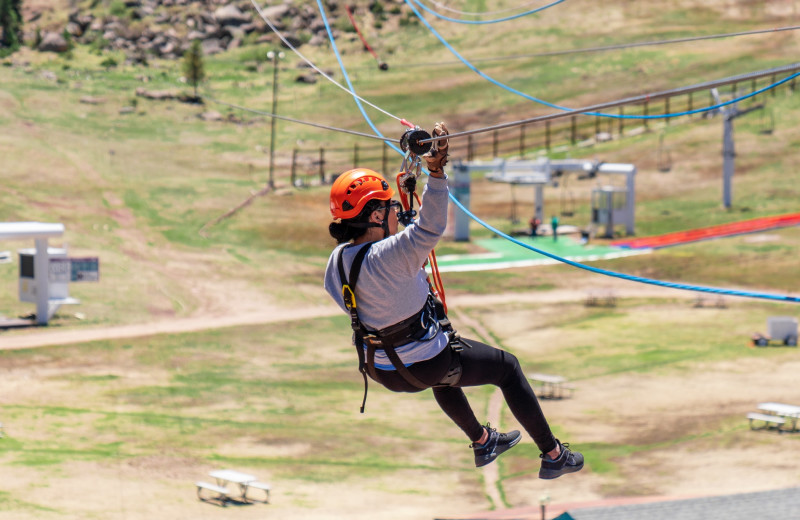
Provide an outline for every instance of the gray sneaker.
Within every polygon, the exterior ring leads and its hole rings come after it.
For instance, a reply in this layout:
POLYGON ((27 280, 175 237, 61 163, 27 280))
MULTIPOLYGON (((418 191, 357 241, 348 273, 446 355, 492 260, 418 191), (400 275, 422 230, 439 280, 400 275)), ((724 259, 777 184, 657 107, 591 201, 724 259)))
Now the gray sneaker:
POLYGON ((582 469, 584 464, 584 456, 580 453, 569 450, 569 443, 563 444, 557 438, 556 441, 561 448, 561 452, 558 458, 554 460, 549 458, 546 454, 539 455, 542 459, 539 478, 544 479, 554 479, 559 477, 564 474, 576 472, 582 469))
POLYGON ((474 451, 476 467, 482 467, 494 461, 498 456, 514 446, 520 441, 521 437, 520 432, 515 430, 507 433, 500 433, 488 426, 484 426, 488 433, 488 439, 485 444, 473 443, 470 446, 474 451))

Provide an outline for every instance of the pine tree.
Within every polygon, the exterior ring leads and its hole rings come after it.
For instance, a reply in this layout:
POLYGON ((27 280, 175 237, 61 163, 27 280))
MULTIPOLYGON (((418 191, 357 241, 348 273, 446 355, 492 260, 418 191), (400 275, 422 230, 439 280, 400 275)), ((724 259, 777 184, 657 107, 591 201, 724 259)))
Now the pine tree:
POLYGON ((20 37, 22 26, 21 0, 0 0, 0 28, 2 31, 2 38, 0 41, 0 45, 13 51, 18 49, 20 45, 20 37))
POLYGON ((195 40, 187 52, 184 58, 183 71, 188 83, 194 87, 194 97, 198 99, 197 89, 198 85, 202 82, 205 77, 202 48, 200 40, 195 40))

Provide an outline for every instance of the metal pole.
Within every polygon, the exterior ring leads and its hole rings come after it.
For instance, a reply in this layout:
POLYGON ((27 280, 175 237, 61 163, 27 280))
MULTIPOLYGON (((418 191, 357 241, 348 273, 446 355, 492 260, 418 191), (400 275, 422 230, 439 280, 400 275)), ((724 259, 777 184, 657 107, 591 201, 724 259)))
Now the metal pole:
POLYGON ((576 116, 572 116, 571 119, 571 144, 575 146, 577 138, 576 131, 577 133, 576 124, 576 116))
POLYGON ((319 172, 321 184, 323 185, 325 184, 324 165, 325 161, 324 156, 324 148, 320 146, 319 153, 319 172))
MULTIPOLYGON (((269 51, 268 56, 272 59, 273 71, 272 109, 272 115, 277 115, 277 104, 278 100, 277 96, 278 92, 278 67, 277 63, 281 53, 273 51, 269 51)), ((275 146, 276 118, 272 116, 271 121, 270 157, 269 172, 269 186, 272 190, 275 188, 274 177, 274 152, 275 146)))
POLYGON ((734 147, 733 130, 733 119, 732 114, 725 114, 724 124, 723 147, 723 206, 727 209, 731 208, 732 194, 732 180, 734 172, 735 151, 734 147))
POLYGON ((550 135, 550 122, 549 120, 545 122, 545 147, 548 152, 550 151, 551 144, 550 135))
MULTIPOLYGON (((647 100, 646 99, 643 109, 644 109, 643 113, 644 117, 649 115, 649 104, 647 100)), ((646 130, 649 130, 649 121, 646 117, 643 121, 646 130)))
POLYGON ((291 182, 293 186, 295 186, 296 178, 296 165, 298 150, 299 149, 295 148, 293 150, 291 168, 291 182))

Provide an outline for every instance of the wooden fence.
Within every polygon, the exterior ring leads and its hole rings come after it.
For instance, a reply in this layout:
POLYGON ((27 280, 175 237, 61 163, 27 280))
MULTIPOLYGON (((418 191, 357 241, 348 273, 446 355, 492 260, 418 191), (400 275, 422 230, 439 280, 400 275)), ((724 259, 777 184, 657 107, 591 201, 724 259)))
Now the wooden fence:
MULTIPOLYGON (((650 131, 658 125, 684 124, 695 119, 710 117, 706 111, 696 114, 669 118, 633 119, 603 117, 580 114, 549 121, 525 124, 515 127, 453 139, 450 144, 450 157, 469 161, 475 159, 490 160, 497 157, 524 157, 541 153, 563 152, 650 131)), ((352 147, 344 148, 323 147, 316 149, 297 148, 293 150, 291 165, 291 182, 295 186, 330 182, 336 175, 355 166, 363 166, 378 170, 392 179, 400 163, 400 156, 383 144, 366 144, 356 142, 352 147)), ((612 112, 621 115, 645 115, 689 112, 716 103, 709 91, 696 91, 638 104, 618 107, 612 112)), ((719 95, 724 99, 730 99, 751 93, 777 81, 776 75, 771 75, 719 87, 719 95)), ((748 104, 766 104, 768 98, 776 96, 779 90, 789 88, 793 94, 797 83, 793 80, 741 102, 748 104)), ((761 115, 764 128, 774 124, 767 111, 761 115)))

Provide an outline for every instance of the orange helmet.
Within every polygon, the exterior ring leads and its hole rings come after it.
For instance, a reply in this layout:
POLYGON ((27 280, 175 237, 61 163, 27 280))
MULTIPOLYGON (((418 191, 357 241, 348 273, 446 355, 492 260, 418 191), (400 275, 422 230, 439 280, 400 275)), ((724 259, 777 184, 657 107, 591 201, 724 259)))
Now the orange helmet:
POLYGON ((360 213, 368 201, 372 199, 383 200, 389 200, 394 195, 394 191, 382 175, 372 170, 364 168, 356 168, 343 173, 334 181, 330 195, 330 210, 333 218, 348 219, 355 217, 360 213))

